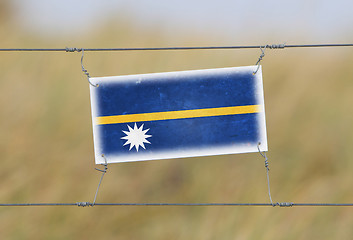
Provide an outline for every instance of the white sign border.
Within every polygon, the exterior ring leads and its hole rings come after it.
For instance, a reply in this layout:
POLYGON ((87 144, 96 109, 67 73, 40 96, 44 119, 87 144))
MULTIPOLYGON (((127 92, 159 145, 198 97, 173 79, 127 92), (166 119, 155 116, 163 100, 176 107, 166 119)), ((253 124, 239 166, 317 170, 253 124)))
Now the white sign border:
MULTIPOLYGON (((222 155, 244 153, 258 152, 257 145, 235 144, 231 146, 219 147, 208 147, 207 149, 200 151, 200 149, 194 150, 163 151, 156 153, 150 153, 134 155, 113 155, 105 156, 107 160, 107 163, 114 163, 140 161, 153 160, 170 159, 196 157, 222 155)), ((204 74, 212 74, 229 71, 233 72, 235 71, 239 73, 244 72, 254 72, 257 68, 256 64, 255 66, 236 67, 228 68, 183 71, 132 75, 105 77, 100 77, 90 78, 91 83, 94 85, 114 81, 138 81, 151 79, 162 78, 173 76, 186 76, 198 75, 202 72, 204 74)), ((263 86, 262 75, 262 68, 260 67, 256 74, 254 75, 257 85, 255 94, 257 98, 257 102, 260 106, 260 110, 258 118, 258 123, 260 127, 259 138, 261 143, 260 148, 261 151, 268 151, 266 128, 265 111, 263 86)), ((92 116, 93 134, 95 158, 95 164, 104 164, 105 160, 102 155, 103 154, 100 148, 100 139, 99 132, 95 123, 95 119, 97 115, 96 96, 95 91, 96 87, 90 85, 91 114, 92 116)))

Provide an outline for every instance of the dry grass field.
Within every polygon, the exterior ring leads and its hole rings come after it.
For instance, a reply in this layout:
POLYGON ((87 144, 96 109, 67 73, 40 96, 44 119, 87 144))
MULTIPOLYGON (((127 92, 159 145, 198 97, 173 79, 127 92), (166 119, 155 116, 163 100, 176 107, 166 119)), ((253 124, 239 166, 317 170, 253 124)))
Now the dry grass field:
MULTIPOLYGON (((32 53, 0 52, 0 149, 1 155, 0 178, 0 203, 92 201, 101 174, 94 170, 93 147, 89 94, 89 86, 81 70, 79 53, 32 53)), ((352 155, 353 135, 353 48, 348 48, 304 49, 268 50, 263 62, 263 70, 272 195, 275 202, 319 202, 340 203, 353 202, 353 166, 352 155)), ((0 207, 0 239, 7 239, 297 239, 350 239, 353 234, 353 208, 333 207, 295 207, 291 208, 253 207, 97 207, 88 208, 70 207, 0 207)), ((115 164, 110 165, 100 190, 97 202, 268 202, 266 177, 263 158, 258 153, 237 155, 115 164)), ((228 50, 220 51, 136 52, 123 52, 85 53, 84 65, 92 76, 105 76, 253 65, 261 54, 259 50, 228 50)), ((99 29, 80 38, 68 40, 37 36, 19 30, 3 22, 0 26, 1 47, 130 47, 184 45, 219 45, 213 37, 185 35, 173 43, 168 42, 158 30, 141 32, 131 26, 99 29)))

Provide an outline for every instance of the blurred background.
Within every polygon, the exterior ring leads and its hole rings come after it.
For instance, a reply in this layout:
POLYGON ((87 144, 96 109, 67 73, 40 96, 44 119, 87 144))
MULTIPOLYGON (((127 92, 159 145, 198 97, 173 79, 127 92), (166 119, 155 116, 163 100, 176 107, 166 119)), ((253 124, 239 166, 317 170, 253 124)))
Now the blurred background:
MULTIPOLYGON (((0 48, 55 48, 76 47, 81 48, 255 45, 284 43, 292 44, 352 43, 353 2, 348 0, 248 1, 184 1, 137 1, 0 0, 0 48)), ((1 203, 52 202, 67 202, 92 201, 101 174, 95 171, 88 82, 81 71, 80 53, 50 52, 0 52, 1 79, 0 98, 1 203)), ((353 48, 336 48, 268 50, 263 61, 263 72, 268 138, 272 197, 275 202, 308 202, 353 203, 353 164, 351 153, 353 142, 353 48)), ((5 239, 351 239, 353 232, 353 216, 351 208, 319 207, 272 208, 268 207, 92 207, 88 208, 68 207, 0 207, 0 238, 5 239)), ((259 153, 117 164, 110 165, 96 202, 269 202, 264 161, 259 153)), ((199 69, 255 65, 261 50, 250 50, 218 50, 143 52, 85 52, 84 66, 92 76, 108 76, 199 69)))

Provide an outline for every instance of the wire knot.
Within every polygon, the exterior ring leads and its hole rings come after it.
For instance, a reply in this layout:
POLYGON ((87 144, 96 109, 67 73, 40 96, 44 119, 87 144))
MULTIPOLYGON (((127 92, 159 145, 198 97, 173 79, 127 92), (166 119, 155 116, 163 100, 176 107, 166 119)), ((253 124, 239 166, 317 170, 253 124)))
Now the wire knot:
POLYGON ((255 71, 254 70, 253 75, 255 75, 258 71, 260 67, 260 63, 263 59, 265 55, 265 51, 267 48, 270 49, 284 49, 285 47, 285 43, 283 44, 274 44, 270 45, 260 46, 261 54, 259 57, 259 58, 255 65, 257 65, 257 67, 255 71))
POLYGON ((95 170, 105 173, 107 172, 108 166, 107 168, 108 164, 102 164, 104 167, 104 169, 101 169, 95 168, 95 170))
POLYGON ((66 47, 66 50, 65 48, 66 52, 80 52, 84 50, 81 48, 74 48, 76 47, 72 48, 66 47))
POLYGON ((269 163, 267 157, 265 160, 265 169, 266 167, 269 171, 270 170, 269 167, 269 163))
POLYGON ((273 207, 277 206, 282 207, 291 207, 295 204, 292 202, 280 202, 282 203, 276 202, 278 203, 273 204, 273 207))
POLYGON ((83 207, 94 206, 92 203, 88 202, 78 202, 75 204, 79 207, 83 207))
POLYGON ((273 49, 284 49, 285 47, 285 43, 281 44, 278 44, 266 45, 266 48, 273 49))
POLYGON ((261 152, 260 148, 258 147, 262 144, 260 143, 258 143, 257 147, 259 152, 264 159, 265 159, 264 164, 265 162, 265 167, 268 171, 270 170, 269 167, 269 161, 267 156, 265 152, 261 152))
POLYGON ((258 71, 260 67, 260 63, 265 55, 265 52, 266 48, 270 45, 265 45, 264 48, 260 47, 261 53, 261 55, 260 55, 258 60, 255 65, 257 65, 257 68, 253 73, 254 76, 258 71))

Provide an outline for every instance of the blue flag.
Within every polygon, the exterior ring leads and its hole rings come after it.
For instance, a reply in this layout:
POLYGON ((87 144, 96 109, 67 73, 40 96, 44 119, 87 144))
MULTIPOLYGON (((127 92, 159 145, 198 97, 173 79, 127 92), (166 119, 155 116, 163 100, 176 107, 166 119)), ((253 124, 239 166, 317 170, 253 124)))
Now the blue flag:
POLYGON ((254 75, 255 66, 244 67, 202 70, 136 75, 94 78, 90 79, 93 84, 98 84, 98 87, 90 87, 95 154, 96 164, 104 163, 103 154, 108 163, 175 158, 242 153, 258 151, 257 146, 261 142, 261 151, 267 151, 267 144, 262 77, 261 69, 254 75))

